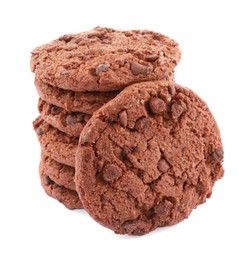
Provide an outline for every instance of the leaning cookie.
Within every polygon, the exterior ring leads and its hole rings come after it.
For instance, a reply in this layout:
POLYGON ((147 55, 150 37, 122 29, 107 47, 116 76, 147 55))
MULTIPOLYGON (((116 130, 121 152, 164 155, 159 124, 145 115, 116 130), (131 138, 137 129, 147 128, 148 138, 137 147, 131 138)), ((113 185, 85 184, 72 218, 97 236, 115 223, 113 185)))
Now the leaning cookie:
POLYGON ((75 165, 75 154, 77 147, 78 142, 78 138, 73 136, 68 135, 62 132, 45 122, 40 115, 33 123, 34 128, 38 137, 43 153, 49 156, 56 161, 69 166, 74 167, 75 165))
POLYGON ((80 112, 91 115, 104 104, 115 97, 119 93, 118 91, 108 92, 77 92, 69 90, 62 89, 50 85, 41 81, 36 78, 35 83, 36 88, 39 95, 42 99, 49 103, 62 108, 68 111, 80 112))
POLYGON ((69 189, 63 186, 59 185, 55 182, 49 177, 49 174, 43 166, 42 162, 39 169, 41 184, 46 193, 51 197, 57 200, 63 204, 66 208, 71 209, 82 209, 83 207, 78 195, 76 191, 74 190, 69 189))
POLYGON ((76 189, 85 208, 96 221, 120 234, 143 235, 159 227, 174 225, 187 218, 198 205, 204 203, 211 195, 214 183, 223 176, 223 151, 220 133, 215 120, 204 101, 199 98, 194 92, 178 85, 173 86, 166 81, 156 81, 136 84, 128 87, 94 114, 82 131, 76 155, 76 172, 75 177, 76 189))
POLYGON ((181 53, 176 42, 168 37, 158 33, 146 30, 138 30, 124 31, 98 27, 93 30, 77 34, 64 35, 50 43, 38 47, 32 52, 31 61, 31 69, 36 75, 38 79, 53 86, 65 89, 77 91, 107 91, 120 90, 133 83, 144 81, 162 79, 167 77, 173 79, 174 69, 181 57, 181 53))
POLYGON ((87 114, 79 112, 69 112, 60 107, 50 104, 41 99, 39 99, 38 105, 38 109, 41 115, 41 116, 45 121, 59 130, 67 134, 72 135, 76 137, 79 137, 82 130, 87 121, 89 120, 91 116, 87 114))

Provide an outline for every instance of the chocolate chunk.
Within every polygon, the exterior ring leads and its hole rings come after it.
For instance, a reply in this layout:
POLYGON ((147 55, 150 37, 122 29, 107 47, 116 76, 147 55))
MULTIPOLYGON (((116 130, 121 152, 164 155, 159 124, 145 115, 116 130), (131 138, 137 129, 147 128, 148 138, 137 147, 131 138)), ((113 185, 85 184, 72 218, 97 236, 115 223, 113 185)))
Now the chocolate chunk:
POLYGON ((174 83, 170 83, 168 87, 169 94, 170 93, 173 97, 176 93, 175 84, 174 83))
POLYGON ((149 104, 151 111, 155 114, 161 114, 166 111, 166 104, 163 99, 157 98, 151 98, 149 102, 149 104))
POLYGON ((127 114, 126 110, 123 110, 119 115, 119 120, 121 124, 124 128, 127 126, 127 114))
POLYGON ((164 159, 162 159, 164 158, 160 159, 157 166, 158 170, 164 173, 167 172, 167 171, 170 167, 169 163, 164 159))
POLYGON ((157 205, 154 208, 154 212, 156 216, 158 222, 159 221, 163 221, 163 222, 168 220, 170 215, 173 208, 173 204, 169 199, 168 201, 167 198, 165 200, 161 202, 157 205))
POLYGON ((141 164, 134 154, 132 154, 134 150, 134 148, 131 148, 127 146, 124 146, 122 151, 123 161, 126 165, 126 166, 130 167, 132 165, 133 168, 138 168, 136 169, 144 170, 143 166, 141 164), (129 163, 125 162, 127 161, 131 162, 129 163))
POLYGON ((69 63, 62 66, 66 69, 70 69, 69 70, 78 68, 80 65, 81 64, 74 62, 70 62, 72 63, 69 63))
POLYGON ((83 146, 84 145, 88 143, 91 138, 91 133, 92 135, 91 131, 87 133, 85 133, 85 134, 82 138, 80 143, 79 144, 83 146))
POLYGON ((184 111, 186 111, 187 107, 185 103, 181 100, 177 100, 171 107, 172 119, 176 120, 181 116, 184 111))
POLYGON ((63 35, 60 37, 59 38, 60 41, 65 41, 67 44, 69 42, 74 38, 73 35, 69 34, 65 35, 63 35))
POLYGON ((147 118, 142 118, 138 120, 135 125, 135 129, 139 132, 143 132, 151 126, 151 121, 147 118))
POLYGON ((131 220, 133 221, 126 221, 122 224, 123 230, 124 228, 125 233, 131 234, 136 230, 137 226, 137 221, 135 220, 131 220))
POLYGON ((38 136, 45 134, 44 133, 44 132, 41 127, 38 127, 36 130, 37 137, 38 136))
POLYGON ((207 188, 203 183, 199 182, 195 185, 197 186, 195 187, 198 194, 201 195, 206 193, 207 189, 207 188))
POLYGON ((51 114, 54 115, 58 115, 62 110, 63 109, 56 106, 52 106, 51 109, 51 114))
POLYGON ((130 31, 124 31, 124 34, 126 37, 130 37, 134 34, 130 31))
POLYGON ((132 149, 127 146, 124 146, 122 151, 122 155, 127 158, 128 155, 132 153, 132 149))
POLYGON ((145 57, 145 61, 152 62, 156 61, 158 59, 158 55, 156 54, 149 54, 151 55, 146 55, 145 57))
POLYGON ((98 75, 102 72, 104 72, 108 71, 108 66, 104 64, 102 64, 98 65, 98 67, 96 69, 96 75, 98 75))
POLYGON ((77 117, 73 115, 69 114, 71 115, 69 115, 66 117, 66 121, 67 125, 72 125, 78 123, 77 117))
POLYGON ((53 182, 50 178, 49 176, 45 175, 44 177, 44 181, 45 185, 49 185, 53 183, 53 182))
POLYGON ((69 71, 64 71, 60 73, 62 74, 60 75, 67 76, 70 74, 69 71))
POLYGON ((132 62, 131 65, 131 70, 134 75, 138 75, 140 74, 147 75, 151 73, 152 72, 152 68, 146 66, 135 62, 132 62))
POLYGON ((218 162, 222 161, 224 157, 224 152, 222 147, 217 149, 211 154, 211 159, 212 157, 213 161, 218 162))
POLYGON ((108 165, 104 168, 103 175, 103 179, 108 182, 112 182, 116 180, 122 175, 122 171, 119 167, 115 165, 110 164, 108 165))

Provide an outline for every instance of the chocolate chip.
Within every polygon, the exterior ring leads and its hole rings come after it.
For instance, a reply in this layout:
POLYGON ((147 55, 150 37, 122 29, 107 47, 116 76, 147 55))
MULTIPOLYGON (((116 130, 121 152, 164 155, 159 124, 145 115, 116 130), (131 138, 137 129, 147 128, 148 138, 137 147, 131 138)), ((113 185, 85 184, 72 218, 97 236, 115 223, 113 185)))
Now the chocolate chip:
MULTIPOLYGON (((70 62, 72 63, 69 63, 62 66, 66 69, 70 69, 69 70, 78 68, 80 65, 81 64, 74 62, 70 62)), ((67 72, 66 75, 68 75, 67 72)))
POLYGON ((74 38, 73 35, 69 34, 65 35, 62 35, 59 39, 59 41, 65 41, 67 44, 69 42, 74 38))
POLYGON ((124 128, 127 126, 127 114, 126 110, 123 110, 119 115, 119 120, 121 124, 124 128))
POLYGON ((164 173, 167 172, 167 171, 170 167, 169 163, 164 159, 162 159, 164 158, 160 159, 157 166, 158 170, 164 173))
POLYGON ((135 62, 132 62, 131 65, 131 70, 134 75, 138 75, 140 74, 147 75, 151 73, 152 72, 152 68, 146 66, 135 62))
POLYGON ((72 125, 78 123, 77 117, 74 115, 70 115, 72 114, 68 115, 66 118, 66 121, 67 125, 72 125))
POLYGON ((83 136, 81 140, 80 144, 82 147, 88 143, 90 142, 92 135, 92 131, 90 130, 91 131, 87 131, 83 136))
POLYGON ((64 71, 60 73, 62 74, 60 75, 67 76, 70 74, 68 71, 64 71))
POLYGON ((169 94, 170 93, 173 97, 176 93, 175 84, 174 83, 170 83, 168 87, 169 94))
POLYGON ((86 160, 84 161, 88 163, 91 159, 92 157, 90 153, 86 152, 84 160, 86 160))
POLYGON ((128 220, 130 221, 125 221, 122 225, 123 230, 124 228, 125 233, 129 234, 133 234, 136 230, 138 225, 138 221, 136 220, 128 220))
POLYGON ((142 36, 143 35, 145 35, 150 34, 148 35, 153 34, 153 32, 149 30, 145 30, 147 29, 141 31, 142 36))
POLYGON ((53 182, 50 178, 49 176, 45 175, 44 177, 44 181, 45 185, 49 185, 53 183, 53 182))
POLYGON ((103 179, 108 182, 112 182, 116 180, 122 175, 122 171, 119 167, 115 165, 110 164, 108 165, 104 168, 103 175, 103 179))
POLYGON ((172 118, 175 120, 178 119, 187 108, 185 103, 181 100, 177 100, 171 107, 172 118))
POLYGON ((124 35, 127 37, 130 37, 134 34, 132 32, 128 31, 124 31, 124 35))
POLYGON ((45 134, 44 133, 44 132, 41 127, 38 127, 36 130, 37 137, 38 136, 45 134))
POLYGON ((195 187, 198 194, 201 195, 206 193, 207 192, 207 188, 203 183, 199 182, 195 185, 197 186, 195 187))
POLYGON ((126 165, 128 167, 132 166, 134 168, 141 169, 139 170, 144 170, 144 168, 142 164, 140 163, 139 158, 138 160, 134 154, 132 154, 134 150, 134 148, 131 148, 127 146, 124 146, 122 150, 123 161, 126 165), (130 164, 128 163, 127 165, 126 161, 129 161, 130 163, 130 164))
POLYGON ((152 62, 156 61, 158 59, 158 55, 156 54, 149 54, 151 55, 146 55, 145 57, 145 61, 152 62))
POLYGON ((98 67, 96 69, 96 75, 98 75, 102 72, 104 72, 108 71, 108 66, 104 64, 102 64, 98 65, 98 67))
POLYGON ((128 155, 132 153, 132 148, 129 148, 129 147, 125 145, 122 150, 122 155, 127 158, 128 155))
POLYGON ((163 219, 170 215, 171 210, 173 207, 173 203, 170 201, 166 199, 165 200, 165 201, 159 203, 159 204, 154 207, 154 211, 157 216, 163 218, 163 219))
POLYGON ((211 159, 212 157, 213 161, 218 162, 222 161, 224 157, 224 152, 222 147, 217 149, 211 154, 211 159))
POLYGON ((157 98, 151 98, 149 102, 149 104, 151 111, 155 114, 161 114, 166 111, 166 104, 163 99, 157 98))
POLYGON ((63 109, 56 106, 52 106, 51 109, 51 114, 54 115, 58 115, 62 110, 63 109))
POLYGON ((151 126, 151 121, 147 118, 142 118, 138 120, 135 125, 135 129, 139 132, 143 132, 151 126))

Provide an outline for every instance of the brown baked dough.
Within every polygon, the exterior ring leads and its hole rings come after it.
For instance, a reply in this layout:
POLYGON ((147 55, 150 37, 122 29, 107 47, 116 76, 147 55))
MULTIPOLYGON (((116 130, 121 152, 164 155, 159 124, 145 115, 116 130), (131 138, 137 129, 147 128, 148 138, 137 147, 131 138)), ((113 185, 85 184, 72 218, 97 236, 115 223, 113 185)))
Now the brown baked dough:
POLYGON ((181 53, 176 42, 166 36, 159 33, 146 30, 136 30, 126 31, 116 30, 108 28, 97 27, 91 31, 75 34, 63 35, 58 39, 36 48, 32 53, 31 58, 31 69, 36 75, 38 79, 53 86, 65 89, 79 91, 107 91, 120 90, 124 88, 128 85, 137 82, 169 78, 173 78, 174 73, 174 69, 181 57, 181 53))
POLYGON ((76 156, 76 170, 75 177, 76 189, 85 208, 96 221, 120 234, 142 235, 162 226, 170 226, 178 223, 188 217, 192 211, 200 204, 204 203, 211 195, 214 183, 223 176, 224 171, 222 166, 223 156, 223 151, 220 133, 215 120, 205 102, 192 91, 176 84, 175 86, 163 80, 159 81, 139 83, 129 86, 116 97, 97 111, 87 123, 81 134, 76 156))

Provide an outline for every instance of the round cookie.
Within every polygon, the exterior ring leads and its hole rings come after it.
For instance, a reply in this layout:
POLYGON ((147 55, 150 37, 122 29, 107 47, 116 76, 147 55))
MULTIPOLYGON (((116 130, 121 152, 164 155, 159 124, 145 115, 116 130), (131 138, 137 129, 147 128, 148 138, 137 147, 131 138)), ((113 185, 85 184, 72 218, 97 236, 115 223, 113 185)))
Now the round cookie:
POLYGON ((57 106, 47 103, 43 100, 39 99, 38 105, 38 109, 40 113, 42 118, 48 123, 63 132, 67 134, 72 135, 76 137, 79 137, 82 130, 87 121, 90 119, 91 115, 86 114, 79 112, 69 112, 57 106))
POLYGON ((76 91, 107 91, 120 90, 129 85, 136 82, 161 79, 167 77, 172 78, 174 69, 181 57, 181 53, 176 42, 168 37, 158 33, 146 30, 141 31, 139 30, 125 31, 115 30, 106 28, 97 27, 91 31, 76 34, 64 35, 50 43, 38 47, 32 52, 31 59, 31 69, 36 75, 38 79, 53 86, 76 91))
POLYGON ((41 184, 46 193, 51 197, 52 197, 62 203, 66 208, 71 209, 82 209, 83 207, 78 195, 76 191, 74 190, 69 189, 59 185, 50 178, 46 171, 46 168, 43 167, 41 162, 39 170, 41 183, 41 184))
POLYGON ((91 115, 104 104, 115 97, 118 93, 117 91, 111 92, 76 92, 74 91, 61 89, 57 87, 52 86, 41 81, 36 78, 35 81, 35 85, 38 93, 41 98, 47 102, 64 109, 68 111, 80 112, 85 113, 91 115))
POLYGON ((33 126, 35 130, 42 149, 42 152, 58 162, 73 167, 75 166, 75 155, 77 147, 78 142, 78 138, 73 136, 68 135, 60 131, 47 123, 40 116, 33 122, 33 126))
POLYGON ((193 209, 210 197, 214 183, 223 176, 224 171, 222 166, 223 156, 222 143, 219 130, 215 121, 205 102, 200 99, 194 92, 178 85, 171 85, 166 81, 154 81, 135 84, 126 88, 120 94, 97 111, 88 122, 82 131, 76 155, 76 170, 75 177, 76 189, 85 208, 96 221, 120 234, 142 235, 162 226, 170 226, 178 223, 188 217, 193 209))
POLYGON ((75 168, 60 163, 54 160, 48 156, 42 153, 41 158, 40 166, 49 178, 57 184, 71 190, 76 190, 75 185, 74 179, 75 173, 75 168))

